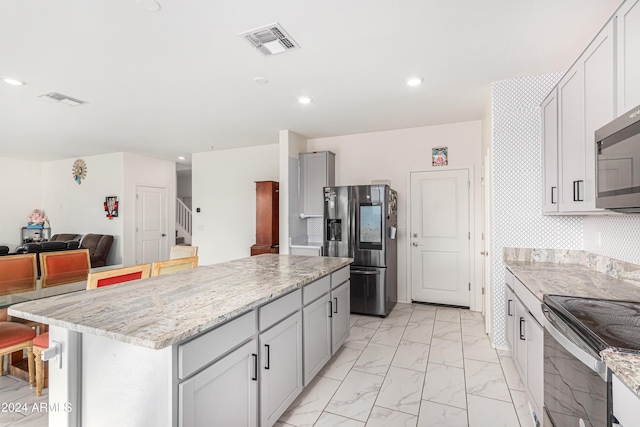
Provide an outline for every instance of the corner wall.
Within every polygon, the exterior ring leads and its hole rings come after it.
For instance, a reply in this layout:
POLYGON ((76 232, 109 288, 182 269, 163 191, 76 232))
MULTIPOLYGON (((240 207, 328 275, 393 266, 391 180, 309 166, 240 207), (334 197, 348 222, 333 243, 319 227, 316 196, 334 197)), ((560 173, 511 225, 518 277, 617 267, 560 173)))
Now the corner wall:
POLYGON ((279 221, 279 228, 280 254, 288 254, 290 238, 294 237, 298 237, 305 234, 304 221, 297 216, 298 211, 299 163, 298 157, 299 153, 307 151, 307 142, 305 137, 292 131, 285 130, 281 130, 279 136, 279 207, 280 212, 279 221))
POLYGON ((192 154, 193 221, 193 245, 199 246, 200 265, 206 265, 250 256, 250 247, 255 243, 256 202, 255 182, 268 180, 279 181, 279 144, 272 144, 244 148, 192 154), (201 212, 196 212, 199 207, 201 212))
MULTIPOLYGON (((9 246, 10 251, 14 251, 17 246, 21 244, 21 228, 27 226, 27 216, 35 209, 45 210, 46 215, 50 214, 42 204, 42 163, 9 158, 0 158, 0 169, 3 173, 3 178, 0 182, 0 194, 3 200, 3 207, 0 211, 0 245, 9 246)), ((71 176, 69 168, 67 177, 71 176)))
POLYGON ((492 161, 493 165, 492 212, 492 249, 490 253, 492 258, 493 324, 494 343, 499 346, 505 346, 504 301, 504 276, 503 247, 512 247, 562 249, 583 249, 583 217, 547 216, 542 215, 542 175, 541 120, 540 104, 564 74, 559 72, 492 83, 492 161))
MULTIPOLYGON (((474 255, 480 252, 482 225, 482 214, 479 202, 481 195, 480 179, 481 173, 481 121, 467 122, 425 127, 307 140, 308 151, 317 151, 330 150, 336 154, 336 186, 370 184, 372 180, 391 180, 391 187, 397 191, 399 200, 398 223, 398 300, 404 302, 411 301, 410 283, 407 276, 409 263, 408 256, 409 252, 408 227, 407 223, 409 202, 409 172, 416 171, 441 170, 447 168, 473 167, 473 177, 474 187, 472 196, 475 201, 475 214, 472 220, 473 237, 471 279, 474 290, 481 283, 481 265, 474 261, 474 255), (449 166, 434 168, 431 163, 431 148, 441 146, 449 146, 449 166)), ((480 292, 476 290, 472 295, 472 308, 480 311, 481 305, 480 292)))

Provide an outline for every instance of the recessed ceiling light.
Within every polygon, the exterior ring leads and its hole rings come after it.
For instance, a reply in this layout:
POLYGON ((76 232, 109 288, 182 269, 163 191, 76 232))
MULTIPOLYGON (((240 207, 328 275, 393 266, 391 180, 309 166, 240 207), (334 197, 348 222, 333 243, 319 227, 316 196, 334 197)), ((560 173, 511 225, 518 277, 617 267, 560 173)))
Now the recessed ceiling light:
POLYGON ((181 160, 186 160, 186 157, 184 156, 178 156, 178 159, 181 160))
POLYGON ((256 84, 267 84, 269 80, 264 77, 257 77, 253 79, 256 84))
POLYGON ((417 86, 421 84, 424 80, 422 77, 418 76, 413 76, 415 77, 411 77, 406 80, 406 84, 409 86, 417 86))
POLYGON ((16 86, 21 86, 26 84, 27 83, 10 77, 2 77, 2 79, 5 83, 16 86))
POLYGON ((301 96, 299 97, 298 98, 298 102, 302 104, 307 104, 311 103, 313 99, 311 97, 307 96, 301 96))

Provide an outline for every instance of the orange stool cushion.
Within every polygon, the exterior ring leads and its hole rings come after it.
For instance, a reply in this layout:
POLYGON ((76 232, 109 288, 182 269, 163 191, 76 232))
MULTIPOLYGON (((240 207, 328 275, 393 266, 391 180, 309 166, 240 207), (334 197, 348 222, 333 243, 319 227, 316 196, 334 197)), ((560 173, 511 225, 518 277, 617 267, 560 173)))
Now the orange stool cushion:
POLYGON ((29 327, 23 324, 12 322, 0 322, 0 349, 9 347, 18 344, 32 340, 35 336, 35 331, 29 327))
POLYGON ((47 332, 48 333, 41 334, 36 337, 33 341, 33 345, 36 347, 44 348, 45 349, 49 347, 49 333, 47 332))

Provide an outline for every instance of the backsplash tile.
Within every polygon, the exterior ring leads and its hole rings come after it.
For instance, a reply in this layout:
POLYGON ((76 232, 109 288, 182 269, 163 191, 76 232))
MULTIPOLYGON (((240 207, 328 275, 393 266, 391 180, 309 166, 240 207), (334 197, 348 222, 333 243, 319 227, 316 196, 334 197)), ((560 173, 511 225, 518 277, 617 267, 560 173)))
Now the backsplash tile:
POLYGON ((606 256, 631 263, 640 265, 640 215, 634 214, 621 214, 619 215, 595 216, 585 217, 584 224, 584 249, 590 252, 606 256), (601 233, 600 238, 600 244, 598 244, 597 233, 601 233))

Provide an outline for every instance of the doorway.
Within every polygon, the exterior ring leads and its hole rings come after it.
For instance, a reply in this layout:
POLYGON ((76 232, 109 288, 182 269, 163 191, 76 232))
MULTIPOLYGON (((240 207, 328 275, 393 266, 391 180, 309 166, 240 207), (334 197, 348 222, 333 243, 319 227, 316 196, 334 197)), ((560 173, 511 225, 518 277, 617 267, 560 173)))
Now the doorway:
POLYGON ((412 301, 435 303, 469 307, 471 291, 470 278, 470 215, 469 194, 470 188, 469 169, 450 170, 411 173, 411 204, 410 241, 412 301))
POLYGON ((136 186, 135 245, 135 263, 137 264, 154 262, 167 259, 168 257, 167 250, 168 246, 167 233, 168 226, 167 221, 167 189, 163 187, 136 186))

